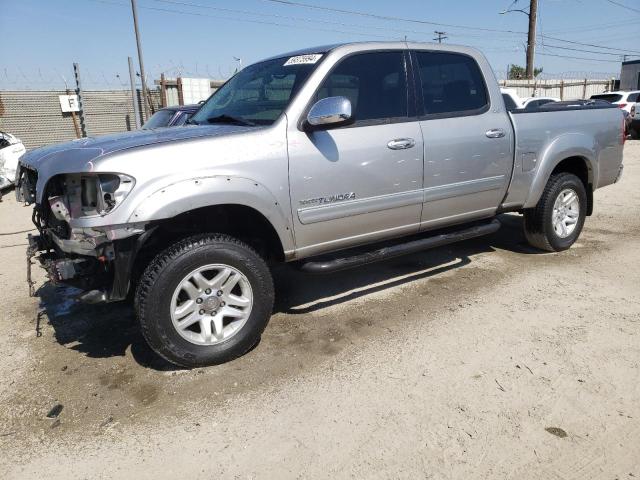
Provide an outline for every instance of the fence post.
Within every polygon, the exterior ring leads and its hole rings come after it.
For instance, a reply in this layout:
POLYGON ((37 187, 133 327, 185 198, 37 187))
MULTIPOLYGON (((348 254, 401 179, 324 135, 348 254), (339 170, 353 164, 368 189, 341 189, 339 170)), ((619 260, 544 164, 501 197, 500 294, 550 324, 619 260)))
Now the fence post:
POLYGON ((86 127, 85 120, 82 97, 82 91, 80 74, 79 65, 78 63, 73 63, 73 67, 76 84, 76 94, 78 97, 79 114, 80 122, 80 128, 82 137, 87 137, 86 127))
MULTIPOLYGON (((72 110, 70 113, 71 113, 72 120, 74 127, 75 132, 76 134, 76 138, 81 138, 80 128, 79 127, 76 112, 72 110)), ((68 88, 65 89, 67 95, 71 95, 71 90, 68 88)))
POLYGON ((161 107, 164 107, 163 108, 167 106, 167 101, 166 82, 164 74, 165 73, 161 73, 160 82, 160 91, 161 107))
POLYGON ((179 75, 179 77, 177 77, 178 99, 179 105, 184 105, 183 87, 182 84, 182 79, 179 75))
POLYGON ((564 81, 562 78, 560 81, 560 99, 563 100, 564 100, 564 81))
POLYGON ((585 99, 586 99, 587 85, 587 80, 585 77, 583 87, 583 93, 582 98, 585 99))

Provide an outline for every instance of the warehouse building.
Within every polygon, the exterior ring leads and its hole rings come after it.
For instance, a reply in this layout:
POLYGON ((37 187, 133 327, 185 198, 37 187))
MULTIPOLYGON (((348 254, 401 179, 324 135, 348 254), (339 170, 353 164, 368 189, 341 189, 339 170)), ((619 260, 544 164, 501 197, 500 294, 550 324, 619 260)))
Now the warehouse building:
POLYGON ((622 62, 622 65, 620 79, 620 90, 640 90, 640 60, 632 60, 628 61, 622 62))

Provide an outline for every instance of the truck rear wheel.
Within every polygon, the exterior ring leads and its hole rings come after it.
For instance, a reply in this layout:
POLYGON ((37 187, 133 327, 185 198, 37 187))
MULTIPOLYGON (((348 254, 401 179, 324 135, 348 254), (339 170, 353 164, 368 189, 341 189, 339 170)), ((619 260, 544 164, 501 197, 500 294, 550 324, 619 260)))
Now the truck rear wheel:
POLYGON ((561 251, 570 248, 580 235, 586 217, 587 205, 586 191, 583 182, 575 175, 570 173, 562 172, 551 176, 537 205, 533 208, 524 210, 524 231, 529 244, 537 248, 548 251, 561 251))
POLYGON ((187 368, 224 363, 246 353, 259 339, 269 320, 273 308, 274 290, 270 271, 262 258, 245 243, 226 235, 210 234, 191 237, 178 242, 159 254, 146 269, 136 290, 135 309, 144 336, 151 348, 163 358, 174 364, 187 368))

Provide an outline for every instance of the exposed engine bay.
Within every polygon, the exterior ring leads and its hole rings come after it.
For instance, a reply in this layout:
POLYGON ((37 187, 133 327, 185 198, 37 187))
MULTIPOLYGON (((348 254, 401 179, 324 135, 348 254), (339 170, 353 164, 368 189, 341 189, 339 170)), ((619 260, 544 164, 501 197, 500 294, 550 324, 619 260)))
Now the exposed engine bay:
MULTIPOLYGON (((138 239, 145 230, 144 224, 130 224, 120 229, 116 226, 99 228, 73 227, 73 220, 105 215, 114 209, 133 187, 134 180, 124 175, 110 174, 69 174, 53 176, 46 185, 41 203, 37 203, 36 188, 38 176, 36 171, 22 167, 16 183, 16 194, 18 201, 34 205, 32 220, 39 232, 37 236, 29 235, 28 265, 31 269, 31 258, 37 257, 53 283, 62 282, 83 290, 82 300, 90 302, 118 301, 127 295, 131 265, 138 239)), ((30 270, 27 277, 31 286, 30 270)))

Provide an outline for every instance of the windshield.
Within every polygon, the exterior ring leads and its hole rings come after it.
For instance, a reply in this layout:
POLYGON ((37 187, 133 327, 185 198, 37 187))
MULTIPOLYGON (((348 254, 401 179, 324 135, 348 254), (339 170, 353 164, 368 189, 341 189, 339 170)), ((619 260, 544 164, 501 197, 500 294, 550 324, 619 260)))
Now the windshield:
POLYGON ((159 110, 150 117, 148 121, 144 124, 143 129, 150 129, 163 127, 167 127, 170 121, 175 114, 175 110, 159 110))
POLYGON ((597 95, 593 95, 589 98, 591 99, 604 100, 609 102, 612 103, 620 101, 622 99, 622 95, 616 94, 599 94, 597 95))
POLYGON ((285 57, 258 63, 247 67, 238 73, 213 94, 209 99, 188 122, 197 124, 220 123, 234 123, 246 125, 271 125, 282 113, 317 65, 320 55, 306 55, 295 57, 285 57))

